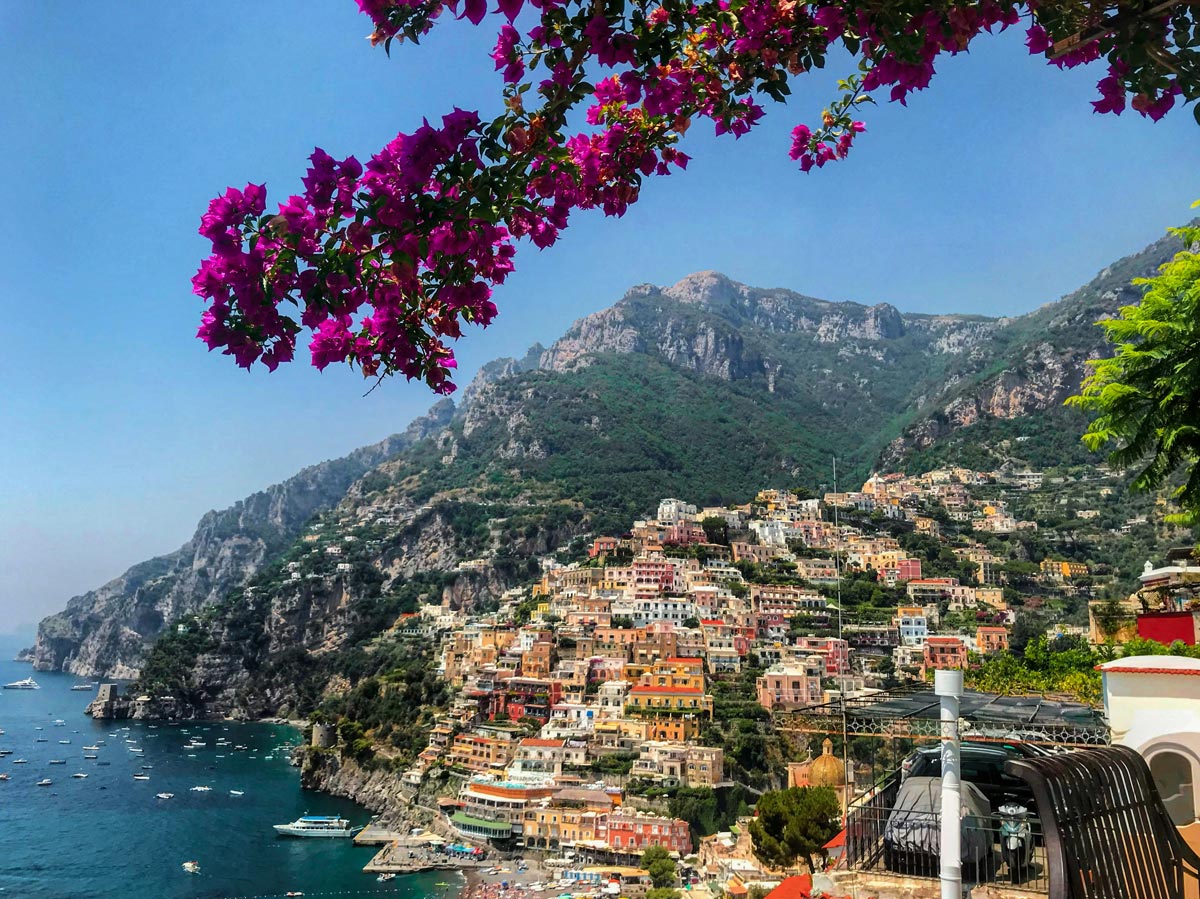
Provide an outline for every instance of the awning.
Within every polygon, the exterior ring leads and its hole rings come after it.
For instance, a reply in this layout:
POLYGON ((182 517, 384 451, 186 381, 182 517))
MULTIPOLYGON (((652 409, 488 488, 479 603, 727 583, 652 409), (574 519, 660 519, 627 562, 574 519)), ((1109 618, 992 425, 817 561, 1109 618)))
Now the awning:
POLYGON ((451 822, 458 826, 484 832, 490 835, 499 836, 506 836, 511 835, 512 829, 511 824, 504 822, 499 822, 476 818, 457 811, 451 818, 451 822))

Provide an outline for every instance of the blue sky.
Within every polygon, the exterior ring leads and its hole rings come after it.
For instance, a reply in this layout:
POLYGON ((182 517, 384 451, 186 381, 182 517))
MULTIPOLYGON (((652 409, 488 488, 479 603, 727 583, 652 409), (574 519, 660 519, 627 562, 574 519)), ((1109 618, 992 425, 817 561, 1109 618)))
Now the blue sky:
MULTIPOLYGON (((0 170, 7 210, 0 223, 0 633, 34 622, 72 596, 188 539, 199 516, 316 462, 399 430, 432 402, 424 388, 394 380, 365 398, 358 376, 295 364, 277 373, 244 373, 193 339, 200 308, 187 283, 206 247, 194 231, 208 199, 230 184, 265 181, 275 201, 296 189, 312 146, 364 158, 396 134, 455 106, 492 109, 499 90, 487 32, 447 20, 419 47, 396 47, 390 60, 363 39, 370 29, 352 1, 217 3, 128 2, 109 5, 38 3, 0 5, 0 78, 4 85, 0 170)), ((756 286, 785 286, 826 298, 889 302, 906 311, 1018 314, 1069 292, 1115 258, 1137 249, 1189 215, 1189 202, 1200 195, 1200 132, 1188 110, 1155 125, 1134 116, 1095 116, 1088 107, 1100 69, 1061 73, 1028 56, 1015 34, 980 42, 973 54, 942 62, 932 88, 903 108, 893 104, 866 110, 868 129, 848 162, 804 176, 786 156, 791 125, 815 119, 842 71, 835 66, 800 80, 788 107, 771 107, 761 129, 738 142, 689 133, 690 170, 647 185, 642 202, 621 221, 581 215, 559 245, 545 253, 523 246, 515 274, 496 297, 502 316, 490 330, 471 334, 458 347, 463 383, 480 363, 557 337, 575 318, 609 305, 635 282, 670 283, 695 270, 716 269, 756 286)))

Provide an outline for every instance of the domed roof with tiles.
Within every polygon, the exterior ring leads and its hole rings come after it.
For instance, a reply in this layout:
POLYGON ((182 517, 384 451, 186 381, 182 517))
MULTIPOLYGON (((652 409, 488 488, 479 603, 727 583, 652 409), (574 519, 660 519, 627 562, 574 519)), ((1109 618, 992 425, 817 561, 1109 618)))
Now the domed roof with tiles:
POLYGON ((809 783, 813 786, 828 786, 833 787, 845 785, 845 772, 843 763, 833 755, 831 739, 826 738, 822 745, 823 753, 810 764, 808 775, 809 783))

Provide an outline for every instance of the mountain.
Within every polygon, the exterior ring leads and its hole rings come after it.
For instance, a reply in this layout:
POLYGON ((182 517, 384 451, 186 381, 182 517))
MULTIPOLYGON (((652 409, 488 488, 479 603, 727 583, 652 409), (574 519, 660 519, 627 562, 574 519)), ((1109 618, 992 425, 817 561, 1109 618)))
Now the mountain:
POLYGON ((148 640, 158 635, 167 623, 221 599, 297 538, 300 530, 314 515, 339 503, 352 483, 372 468, 446 423, 453 412, 453 405, 443 401, 401 433, 337 459, 311 466, 285 481, 254 494, 224 510, 207 512, 201 519, 192 538, 175 552, 138 564, 105 585, 69 600, 65 611, 48 617, 39 624, 35 647, 25 654, 38 670, 64 670, 83 676, 135 677, 148 640))
POLYGON ((1135 298, 1128 279, 1151 272, 1179 247, 1164 239, 1103 271, 1081 290, 1021 318, 906 314, 890 305, 824 301, 786 290, 750 288, 715 272, 700 272, 669 287, 635 286, 616 305, 579 320, 552 346, 486 365, 455 405, 445 401, 399 436, 316 467, 202 521, 194 538, 176 553, 141 564, 106 586, 71 600, 66 611, 42 621, 32 655, 36 666, 88 675, 131 676, 186 692, 195 708, 255 715, 306 706, 331 678, 351 678, 363 663, 363 644, 422 601, 443 599, 452 607, 490 603, 537 572, 536 558, 562 548, 582 534, 622 530, 665 495, 710 504, 742 499, 765 486, 831 485, 831 457, 837 456, 842 485, 855 484, 877 465, 895 468, 950 459, 987 468, 1008 464, 1051 465, 1083 456, 1079 415, 1060 405, 1078 386, 1084 361, 1104 351, 1102 333, 1090 323, 1135 298), (168 625, 199 617, 183 636, 168 630, 147 663, 146 648, 168 625))

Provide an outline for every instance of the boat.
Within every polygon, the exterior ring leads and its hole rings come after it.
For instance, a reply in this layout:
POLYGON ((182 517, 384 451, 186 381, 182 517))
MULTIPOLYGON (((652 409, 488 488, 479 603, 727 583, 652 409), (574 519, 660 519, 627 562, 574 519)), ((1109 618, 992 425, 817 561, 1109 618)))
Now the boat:
POLYGON ((62 739, 57 742, 62 745, 68 745, 72 742, 71 741, 70 739, 62 739))
POLYGON ((164 800, 170 799, 174 797, 174 793, 165 792, 161 792, 156 794, 156 798, 164 800))
POLYGON ((86 745, 81 748, 85 751, 92 752, 99 752, 99 745, 86 745))
POLYGON ((75 684, 70 688, 73 691, 92 691, 98 684, 83 683, 75 684))
POLYGON ((84 759, 93 760, 97 759, 98 755, 94 753, 85 753, 83 756, 84 759))
POLYGON ((394 879, 396 875, 390 872, 388 873, 381 873, 377 878, 377 882, 383 883, 388 882, 394 879))
POLYGON ((6 684, 4 685, 4 689, 40 689, 40 685, 35 682, 32 678, 25 678, 25 679, 6 684))
POLYGON ((36 786, 50 786, 52 783, 51 779, 45 778, 37 782, 36 786))
POLYGON ((206 792, 211 791, 211 786, 194 786, 189 790, 196 792, 206 792))
POLYGON ((130 752, 136 754, 143 754, 144 750, 140 748, 134 747, 127 747, 130 752))
POLYGON ((12 764, 26 764, 28 760, 21 758, 23 759, 17 759, 13 760, 12 764))
POLYGON ((98 761, 97 764, 99 766, 110 766, 112 762, 104 761, 98 761))
POLYGON ((44 737, 39 737, 35 739, 35 742, 41 743, 42 742, 48 742, 48 739, 44 737))
POLYGON ((182 865, 183 870, 188 873, 195 874, 200 872, 200 867, 198 861, 185 861, 182 865))
POLYGON ((303 816, 287 824, 274 825, 273 829, 279 834, 287 836, 306 837, 333 837, 346 838, 351 837, 363 827, 351 827, 349 820, 336 816, 303 816))
POLYGON ((0 749, 0 757, 11 755, 14 751, 10 749, 0 749))
POLYGON ((88 774, 84 773, 74 773, 71 778, 78 779, 84 779, 88 777, 88 774))
POLYGON ((55 719, 52 724, 56 727, 65 727, 66 723, 64 719, 55 719))
POLYGON ((303 897, 305 894, 301 891, 289 891, 284 895, 287 897, 303 897))
POLYGON ((0 773, 0 780, 6 781, 10 779, 10 775, 6 773, 0 773))
POLYGON ((133 780, 145 781, 149 780, 151 776, 144 774, 138 773, 133 775, 133 780))
POLYGON ((434 884, 435 886, 442 887, 449 886, 449 882, 438 882, 434 884))
POLYGON ((65 760, 61 759, 53 759, 49 761, 49 764, 54 765, 65 765, 65 760))
POLYGON ((151 765, 144 765, 140 766, 142 770, 152 770, 153 766, 151 765))
POLYGON ((231 790, 229 791, 231 796, 239 797, 244 795, 244 791, 238 790, 231 790))

